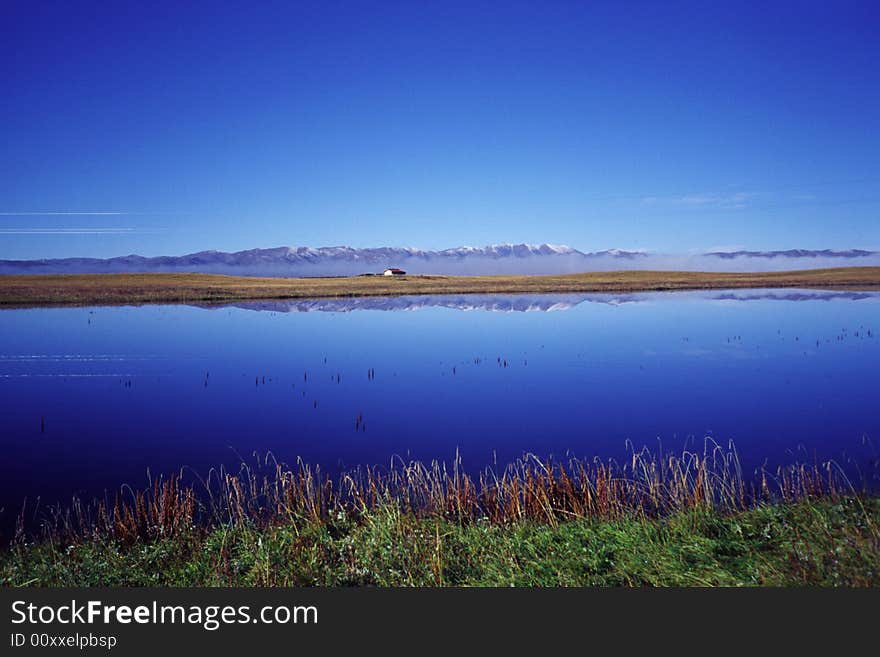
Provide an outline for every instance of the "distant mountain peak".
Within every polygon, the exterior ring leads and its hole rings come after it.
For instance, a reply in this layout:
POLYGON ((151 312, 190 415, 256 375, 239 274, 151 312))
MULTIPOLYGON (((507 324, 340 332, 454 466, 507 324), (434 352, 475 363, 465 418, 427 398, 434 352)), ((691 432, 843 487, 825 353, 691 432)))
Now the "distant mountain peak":
POLYGON ((837 250, 827 249, 817 250, 795 249, 788 250, 760 251, 739 250, 735 251, 718 251, 710 252, 704 255, 727 259, 742 258, 826 258, 860 258, 874 255, 878 252, 857 249, 837 250))
POLYGON ((649 256, 648 252, 641 250, 626 250, 615 248, 594 252, 588 255, 597 256, 608 256, 616 258, 634 259, 649 256))
POLYGON ((434 252, 443 255, 461 256, 474 255, 479 255, 493 257, 505 257, 510 256, 523 257, 539 255, 584 255, 579 251, 565 245, 553 245, 546 243, 539 244, 517 243, 500 243, 481 247, 463 246, 434 252))
POLYGON ((322 247, 288 246, 249 249, 230 253, 216 250, 206 250, 179 256, 144 257, 135 254, 107 259, 80 258, 26 260, 0 260, 0 274, 118 273, 139 272, 184 272, 249 276, 294 277, 349 276, 381 273, 385 268, 398 267, 412 274, 458 275, 551 274, 624 269, 757 270, 839 266, 842 259, 858 259, 857 264, 880 264, 880 253, 856 249, 843 250, 731 251, 715 251, 698 255, 674 255, 616 248, 593 251, 580 251, 569 246, 557 244, 500 243, 481 247, 465 246, 442 250, 424 250, 412 247, 389 247, 357 248, 343 245, 322 247))

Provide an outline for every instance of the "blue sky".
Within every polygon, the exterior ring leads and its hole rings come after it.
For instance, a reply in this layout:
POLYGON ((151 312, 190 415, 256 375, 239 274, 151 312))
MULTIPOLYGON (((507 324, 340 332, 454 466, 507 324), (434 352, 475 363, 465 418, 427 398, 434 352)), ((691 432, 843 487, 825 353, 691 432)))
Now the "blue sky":
POLYGON ((7 2, 0 7, 0 258, 179 254, 204 249, 233 250, 284 245, 416 246, 429 249, 508 242, 561 242, 583 250, 620 247, 675 252, 720 248, 880 248, 880 10, 875 3, 679 3, 493 2, 75 3, 7 2))

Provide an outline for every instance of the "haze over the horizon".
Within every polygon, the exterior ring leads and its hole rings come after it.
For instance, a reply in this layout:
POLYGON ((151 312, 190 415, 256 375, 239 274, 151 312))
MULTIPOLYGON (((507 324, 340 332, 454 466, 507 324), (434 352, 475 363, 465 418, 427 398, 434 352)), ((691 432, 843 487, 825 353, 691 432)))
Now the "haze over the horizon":
POLYGON ((115 4, 106 6, 4 2, 0 23, 0 79, 3 156, 0 160, 0 259, 181 255, 205 250, 231 251, 285 245, 412 246, 432 250, 510 242, 566 244, 586 252, 616 247, 667 253, 749 250, 880 248, 880 41, 876 37, 880 11, 874 3, 779 3, 769 6, 686 3, 348 3, 307 2, 230 6, 194 3, 115 4))

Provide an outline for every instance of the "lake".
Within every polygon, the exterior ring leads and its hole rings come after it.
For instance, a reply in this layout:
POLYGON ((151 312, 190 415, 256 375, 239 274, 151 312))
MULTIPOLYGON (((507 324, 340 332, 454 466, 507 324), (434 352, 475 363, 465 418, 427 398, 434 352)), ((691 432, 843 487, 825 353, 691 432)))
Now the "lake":
POLYGON ((0 502, 4 534, 26 499, 48 504, 147 483, 147 473, 172 473, 184 466, 201 475, 221 463, 231 467, 270 451, 280 461, 304 460, 332 473, 363 464, 387 464, 392 457, 452 460, 458 451, 464 467, 475 471, 494 463, 505 464, 527 452, 542 456, 624 459, 633 447, 678 452, 687 447, 702 450, 706 439, 736 446, 746 471, 796 460, 835 459, 852 475, 872 470, 880 428, 880 293, 784 289, 661 293, 369 298, 242 303, 231 306, 168 306, 13 309, 0 311, 0 442, 5 453, 0 469, 0 502))

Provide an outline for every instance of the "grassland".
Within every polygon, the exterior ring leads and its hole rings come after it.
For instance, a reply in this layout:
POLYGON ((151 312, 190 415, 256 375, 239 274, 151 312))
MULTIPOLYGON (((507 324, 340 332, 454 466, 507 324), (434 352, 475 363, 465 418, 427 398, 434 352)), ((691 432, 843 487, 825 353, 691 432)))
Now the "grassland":
POLYGON ((199 484, 201 493, 174 476, 136 494, 126 490, 115 498, 58 509, 46 519, 41 536, 20 534, 0 555, 0 586, 337 586, 360 585, 405 586, 471 585, 476 586, 618 586, 763 585, 880 586, 880 498, 854 489, 833 464, 792 465, 744 482, 735 454, 717 448, 660 459, 642 451, 624 465, 571 461, 560 465, 528 457, 496 474, 488 470, 474 479, 454 465, 401 463, 388 470, 360 469, 334 482, 301 463, 295 469, 265 461, 263 470, 244 467, 237 473, 218 472, 199 484))
POLYGON ((875 528, 880 524, 880 499, 771 504, 728 516, 707 510, 687 510, 659 520, 630 517, 614 520, 576 519, 553 525, 529 521, 500 525, 488 523, 463 524, 440 518, 420 518, 392 506, 380 507, 357 519, 343 514, 323 522, 291 522, 263 528, 253 526, 221 527, 207 533, 192 531, 174 537, 132 542, 96 538, 71 545, 53 542, 17 547, 0 556, 0 586, 341 586, 360 585, 403 586, 789 586, 880 586, 880 545, 875 528))
POLYGON ((546 276, 438 276, 428 275, 391 277, 373 276, 326 278, 260 278, 197 274, 115 274, 0 276, 0 306, 145 304, 150 303, 216 303, 249 300, 432 294, 622 292, 702 289, 787 287, 848 289, 880 287, 880 267, 850 267, 842 268, 761 273, 723 273, 656 271, 631 271, 599 272, 546 276))

